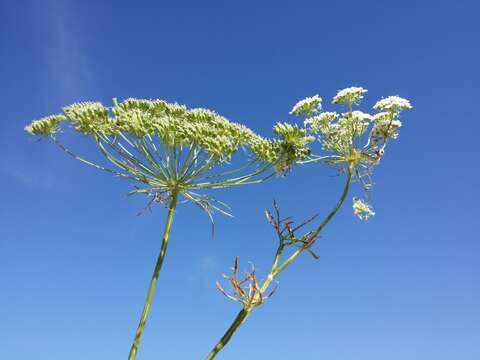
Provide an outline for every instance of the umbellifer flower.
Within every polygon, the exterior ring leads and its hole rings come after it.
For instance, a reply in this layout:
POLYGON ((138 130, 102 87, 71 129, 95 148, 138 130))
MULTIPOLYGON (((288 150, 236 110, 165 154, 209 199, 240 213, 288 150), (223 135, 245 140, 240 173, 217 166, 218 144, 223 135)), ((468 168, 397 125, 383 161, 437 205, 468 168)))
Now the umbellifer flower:
POLYGON ((338 118, 339 114, 335 112, 323 112, 318 115, 308 118, 304 121, 304 125, 311 128, 313 132, 314 131, 318 131, 315 129, 320 129, 321 127, 328 126, 328 124, 338 118))
POLYGON ((25 127, 25 131, 32 135, 44 136, 48 136, 58 131, 59 124, 66 120, 66 117, 62 115, 51 115, 53 116, 48 116, 38 120, 32 122, 32 123, 25 127))
POLYGON ((321 103, 322 99, 318 95, 314 95, 314 96, 303 99, 296 103, 290 112, 291 115, 302 116, 307 116, 312 115, 320 111, 321 107, 321 103))
POLYGON ((308 156, 307 144, 314 140, 298 127, 284 125, 276 127, 275 133, 279 136, 275 139, 265 139, 243 125, 232 122, 211 110, 199 108, 191 109, 176 103, 168 103, 162 100, 149 100, 129 98, 119 104, 115 99, 113 108, 108 108, 98 102, 86 102, 73 104, 64 108, 64 114, 51 116, 33 122, 24 129, 32 135, 49 137, 66 152, 83 162, 122 177, 132 179, 148 185, 142 192, 155 193, 175 188, 190 199, 188 189, 201 189, 236 185, 246 183, 248 179, 274 167, 277 173, 285 171, 295 162, 308 156), (70 125, 75 131, 92 138, 105 156, 117 169, 113 170, 85 161, 68 150, 56 138, 63 125, 70 125), (243 167, 242 176, 238 175, 225 177, 211 173, 218 167, 227 163, 240 148, 250 151, 251 165, 250 172, 243 167))
POLYGON ((386 111, 393 112, 399 112, 403 110, 407 110, 412 108, 411 104, 410 103, 407 99, 402 98, 398 96, 390 96, 379 101, 372 107, 376 110, 386 111))
POLYGON ((367 92, 367 90, 361 87, 349 87, 338 91, 337 95, 333 98, 332 103, 335 104, 343 104, 350 105, 354 103, 358 103, 359 101, 363 99, 363 95, 367 92))
POLYGON ((370 217, 375 215, 375 213, 371 207, 371 206, 364 202, 360 199, 356 198, 353 198, 353 206, 354 214, 362 220, 368 220, 370 217))

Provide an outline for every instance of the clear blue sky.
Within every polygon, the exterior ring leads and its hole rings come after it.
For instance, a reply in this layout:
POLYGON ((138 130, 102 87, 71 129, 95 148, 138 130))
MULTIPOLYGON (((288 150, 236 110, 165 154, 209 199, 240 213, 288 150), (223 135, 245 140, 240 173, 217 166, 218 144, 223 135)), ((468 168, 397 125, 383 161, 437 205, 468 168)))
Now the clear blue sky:
MULTIPOLYGON (((0 0, 0 140, 5 148, 0 159, 1 202, 0 273, 0 358, 12 360, 87 360, 126 359, 159 246, 164 213, 160 208, 141 217, 135 216, 146 200, 125 198, 133 185, 100 173, 68 158, 50 143, 37 142, 22 131, 25 124, 75 101, 133 97, 158 98, 211 108, 268 136, 275 121, 289 120, 288 111, 297 100, 318 93, 327 100, 342 88, 354 85, 368 88, 364 110, 382 96, 398 94, 411 100, 415 110, 404 113, 400 139, 392 143, 375 176, 373 204, 378 215, 366 224, 354 218, 348 201, 315 247, 322 258, 318 263, 306 255, 281 276, 278 292, 268 303, 256 311, 218 359, 439 360, 480 360, 480 264, 478 161, 480 54, 479 2, 475 1, 137 1, 45 1, 0 0)), ((327 212, 339 195, 341 183, 326 167, 310 166, 297 169, 289 176, 260 186, 239 188, 214 194, 232 206, 236 219, 217 218, 216 238, 211 239, 209 219, 191 205, 180 206, 165 267, 138 359, 203 359, 240 308, 217 293, 214 283, 238 255, 244 269, 252 260, 262 274, 268 270, 276 242, 262 212, 276 197, 285 213, 300 219, 316 212, 327 212)), ((101 159, 87 140, 70 136, 68 143, 95 159, 101 159)))

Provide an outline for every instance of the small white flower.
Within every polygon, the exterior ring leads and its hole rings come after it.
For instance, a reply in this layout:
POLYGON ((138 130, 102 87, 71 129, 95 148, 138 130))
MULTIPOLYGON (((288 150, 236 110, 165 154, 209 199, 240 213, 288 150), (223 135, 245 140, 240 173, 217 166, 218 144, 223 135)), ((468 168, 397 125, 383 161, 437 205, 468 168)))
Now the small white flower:
POLYGON ((314 96, 306 98, 297 102, 290 112, 291 115, 295 115, 299 116, 306 115, 311 115, 317 112, 321 109, 321 104, 322 98, 318 95, 314 95, 314 96))
POLYGON ((352 114, 352 119, 355 121, 361 122, 361 121, 365 122, 369 122, 373 120, 373 118, 371 114, 365 113, 361 111, 353 111, 352 114))
POLYGON ((393 112, 398 112, 404 110, 411 109, 412 107, 410 103, 407 99, 402 98, 398 96, 390 96, 388 97, 378 101, 373 107, 375 110, 379 110, 393 112))
POLYGON ((375 215, 375 213, 372 208, 368 204, 357 198, 353 198, 353 206, 354 214, 362 220, 368 220, 370 217, 375 215))
POLYGON ((304 125, 306 126, 310 125, 313 126, 316 124, 326 124, 338 118, 338 113, 334 112, 324 112, 317 115, 309 118, 304 121, 304 125))
POLYGON ((369 90, 367 90, 361 87, 351 87, 340 90, 339 90, 337 94, 333 99, 332 103, 337 104, 350 104, 358 102, 362 99, 363 99, 363 95, 369 90))

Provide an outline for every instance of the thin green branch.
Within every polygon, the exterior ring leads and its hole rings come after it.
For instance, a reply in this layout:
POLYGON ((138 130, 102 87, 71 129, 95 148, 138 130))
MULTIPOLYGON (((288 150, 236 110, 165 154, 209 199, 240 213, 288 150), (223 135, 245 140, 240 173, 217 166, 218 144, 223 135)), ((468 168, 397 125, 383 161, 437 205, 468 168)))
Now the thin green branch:
POLYGON ((238 329, 245 321, 251 312, 243 308, 238 314, 231 325, 220 340, 218 342, 211 351, 206 358, 206 360, 211 360, 215 358, 217 354, 221 351, 238 329))
MULTIPOLYGON (((276 214, 276 224, 275 229, 279 238, 279 243, 271 268, 270 272, 263 283, 259 293, 261 299, 276 277, 298 257, 303 250, 309 250, 311 244, 307 243, 301 246, 289 257, 280 266, 281 257, 285 247, 285 238, 279 227, 281 221, 278 210, 275 206, 276 214)), ((255 302, 250 305, 245 305, 234 320, 221 339, 217 343, 207 357, 206 360, 212 360, 224 347, 235 333, 245 321, 253 310, 255 308, 263 303, 263 301, 255 302)), ((342 205, 348 193, 351 182, 352 174, 352 166, 349 166, 345 185, 342 193, 336 205, 318 227, 313 232, 308 234, 310 239, 315 239, 323 229, 330 221, 342 205)), ((309 222, 308 220, 303 225, 309 222)))

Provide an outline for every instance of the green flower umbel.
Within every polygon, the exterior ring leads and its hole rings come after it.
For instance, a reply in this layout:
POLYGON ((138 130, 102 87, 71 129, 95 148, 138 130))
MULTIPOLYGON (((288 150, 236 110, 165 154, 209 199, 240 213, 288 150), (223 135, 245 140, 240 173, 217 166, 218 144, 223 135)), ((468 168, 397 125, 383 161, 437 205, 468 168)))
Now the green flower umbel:
POLYGON ((230 121, 214 112, 206 109, 188 109, 183 105, 168 103, 162 100, 128 99, 120 103, 114 102, 113 108, 108 108, 97 102, 87 102, 74 104, 63 109, 64 114, 51 116, 33 122, 24 129, 33 135, 49 137, 71 155, 88 164, 122 177, 131 179, 146 185, 143 189, 134 191, 151 193, 176 191, 191 200, 196 199, 189 190, 223 187, 250 183, 252 179, 270 169, 277 168, 277 172, 283 172, 297 161, 305 159, 308 154, 306 147, 310 138, 292 127, 277 131, 278 139, 265 139, 244 126, 230 121), (69 150, 56 137, 68 126, 72 127, 75 131, 92 138, 101 152, 115 167, 111 168, 84 160, 69 150), (248 161, 235 169, 219 172, 220 167, 230 166, 230 159, 241 149, 246 150, 248 161))

